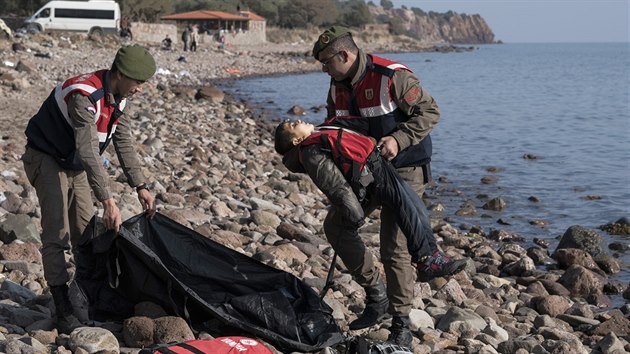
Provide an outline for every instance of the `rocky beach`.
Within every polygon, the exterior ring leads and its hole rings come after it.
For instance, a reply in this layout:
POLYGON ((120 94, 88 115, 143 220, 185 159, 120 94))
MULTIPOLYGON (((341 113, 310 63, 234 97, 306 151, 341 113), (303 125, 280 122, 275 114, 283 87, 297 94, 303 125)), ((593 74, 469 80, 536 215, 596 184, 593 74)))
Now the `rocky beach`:
MULTIPOLYGON (((126 113, 131 120, 147 180, 151 181, 159 212, 221 244, 299 277, 318 291, 323 287, 333 253, 323 234, 322 225, 328 201, 307 176, 288 172, 273 148, 273 123, 258 115, 256 109, 216 88, 217 81, 250 76, 285 74, 320 70, 320 66, 308 54, 311 44, 305 41, 283 44, 265 44, 255 47, 233 47, 225 50, 203 47, 197 52, 165 51, 156 46, 150 48, 156 59, 159 70, 142 93, 133 97, 126 113)), ((566 231, 555 248, 542 241, 530 246, 522 237, 502 230, 488 232, 474 227, 463 230, 447 222, 440 210, 439 193, 429 194, 427 205, 433 211, 432 228, 441 248, 450 256, 470 259, 465 271, 450 278, 415 284, 415 300, 411 316, 415 353, 624 353, 630 351, 630 304, 613 304, 610 296, 630 299, 629 287, 613 277, 623 266, 609 249, 603 248, 600 231, 574 225, 566 231)), ((137 353, 144 345, 210 337, 209 333, 193 332, 181 318, 170 316, 151 304, 138 304, 135 316, 121 323, 109 322, 81 328, 70 335, 58 334, 53 325, 54 307, 42 270, 39 237, 40 213, 35 192, 26 179, 20 158, 24 150, 26 123, 55 85, 69 76, 108 67, 121 43, 116 39, 89 40, 80 35, 50 36, 41 34, 16 43, 0 40, 0 233, 0 353, 137 353)), ((365 330, 348 331, 348 325, 364 307, 365 293, 338 263, 334 286, 325 298, 341 328, 349 335, 359 335, 380 341, 387 339, 390 321, 365 330)), ((103 158, 111 177, 111 187, 125 219, 142 212, 134 190, 127 185, 113 149, 109 147, 103 158)), ((378 260, 378 210, 360 231, 364 239, 378 260)), ((365 49, 382 51, 459 50, 453 47, 420 47, 408 42, 396 47, 384 42, 365 49)), ((621 220, 607 228, 610 233, 630 234, 629 220, 621 220)), ((480 207, 491 209, 501 208, 501 200, 492 200, 480 207)), ((436 192, 445 189, 445 180, 436 176, 436 192)), ((74 260, 68 254, 68 268, 74 268, 74 260)))

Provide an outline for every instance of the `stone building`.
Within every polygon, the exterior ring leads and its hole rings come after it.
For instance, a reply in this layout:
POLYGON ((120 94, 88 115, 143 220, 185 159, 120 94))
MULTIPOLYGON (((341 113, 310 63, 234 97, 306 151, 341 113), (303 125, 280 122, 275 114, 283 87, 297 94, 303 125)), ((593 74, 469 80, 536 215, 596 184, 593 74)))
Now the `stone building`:
POLYGON ((254 44, 266 42, 266 19, 250 11, 240 11, 236 13, 230 13, 219 11, 199 10, 195 11, 162 16, 160 20, 167 21, 174 21, 178 26, 182 28, 186 26, 196 25, 199 29, 201 33, 218 40, 222 35, 225 39, 225 44, 229 45, 250 44, 254 44))

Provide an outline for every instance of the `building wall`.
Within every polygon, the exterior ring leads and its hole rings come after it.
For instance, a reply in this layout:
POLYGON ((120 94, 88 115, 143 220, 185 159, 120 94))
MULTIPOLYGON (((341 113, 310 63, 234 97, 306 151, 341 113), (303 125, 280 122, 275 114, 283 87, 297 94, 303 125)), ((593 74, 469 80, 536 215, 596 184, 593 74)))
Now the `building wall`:
MULTIPOLYGON (((173 44, 177 44, 181 43, 181 36, 183 28, 179 29, 176 25, 171 22, 170 24, 153 24, 138 22, 131 22, 131 29, 134 41, 152 43, 160 43, 168 35, 172 40, 173 44)), ((249 25, 250 30, 246 31, 225 32, 226 45, 253 45, 266 42, 266 21, 250 21, 249 25)), ((199 37, 199 44, 217 45, 220 43, 214 38, 214 33, 210 34, 202 33, 199 37)))
POLYGON ((227 32, 223 35, 225 35, 227 45, 252 45, 266 42, 266 21, 249 21, 249 30, 242 32, 227 32))
POLYGON ((136 22, 131 22, 131 31, 133 35, 133 40, 138 42, 159 43, 168 35, 172 39, 173 43, 180 43, 181 33, 178 32, 176 25, 172 24, 159 24, 136 22))

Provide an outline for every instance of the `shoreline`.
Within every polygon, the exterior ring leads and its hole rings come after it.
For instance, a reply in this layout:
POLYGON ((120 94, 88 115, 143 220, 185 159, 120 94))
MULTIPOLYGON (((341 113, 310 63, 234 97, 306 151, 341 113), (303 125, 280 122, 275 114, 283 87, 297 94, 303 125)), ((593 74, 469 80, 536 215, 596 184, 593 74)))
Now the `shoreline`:
MULTIPOLYGON (((206 98, 197 99, 200 90, 214 84, 213 80, 238 80, 243 78, 230 78, 224 69, 236 67, 247 75, 260 77, 293 74, 307 64, 317 70, 318 65, 302 57, 244 49, 236 54, 207 50, 185 55, 186 61, 178 61, 183 52, 164 52, 153 49, 159 66, 172 74, 158 74, 146 91, 132 99, 129 111, 135 138, 162 213, 214 240, 247 255, 265 259, 265 263, 295 275, 317 288, 325 277, 331 257, 328 248, 315 249, 277 232, 281 222, 295 227, 299 232, 325 241, 321 225, 326 212, 326 199, 305 176, 288 173, 273 149, 273 124, 255 113, 256 108, 234 96, 208 90, 206 98)), ((472 258, 466 272, 450 278, 415 284, 413 318, 416 353, 427 353, 437 350, 453 353, 473 348, 477 351, 516 353, 518 348, 539 352, 561 350, 582 353, 599 347, 630 349, 630 305, 611 306, 603 289, 630 296, 627 286, 613 282, 585 245, 567 253, 565 258, 551 260, 549 250, 542 246, 526 248, 501 234, 493 236, 471 230, 461 230, 443 220, 433 220, 432 227, 440 245, 450 256, 472 258)), ((32 224, 39 229, 39 215, 36 196, 26 180, 19 160, 24 144, 23 127, 57 81, 78 73, 107 66, 119 45, 108 43, 79 43, 73 46, 53 37, 57 42, 50 48, 36 41, 26 44, 32 52, 1 50, 3 61, 22 61, 31 71, 4 67, 0 73, 10 73, 13 81, 4 76, 0 91, 0 123, 4 127, 0 141, 0 171, 6 174, 0 185, 10 203, 1 202, 0 219, 9 215, 28 215, 32 224), (51 54, 51 58, 35 56, 35 52, 51 54), (93 46, 88 52, 82 46, 93 46)), ((343 330, 364 304, 364 294, 343 268, 336 275, 335 289, 325 296, 343 330)), ((110 160, 111 187, 126 219, 141 211, 134 193, 126 184, 113 150, 109 147, 104 157, 110 160)), ((48 311, 51 307, 46 283, 40 271, 34 270, 24 279, 5 266, 0 281, 8 279, 33 293, 48 311)), ((361 231, 369 247, 378 259, 378 217, 373 214, 361 231)), ((388 336, 387 322, 370 329, 346 333, 382 340, 388 336)), ((53 332, 50 312, 44 315, 49 321, 22 327, 11 321, 3 327, 53 332)), ((41 263, 41 256, 33 255, 13 260, 33 269, 41 263)), ((23 337, 17 329, 3 334, 9 343, 23 337)), ((134 348, 127 348, 124 353, 134 353, 134 348)), ((613 269, 615 260, 607 259, 613 269)))

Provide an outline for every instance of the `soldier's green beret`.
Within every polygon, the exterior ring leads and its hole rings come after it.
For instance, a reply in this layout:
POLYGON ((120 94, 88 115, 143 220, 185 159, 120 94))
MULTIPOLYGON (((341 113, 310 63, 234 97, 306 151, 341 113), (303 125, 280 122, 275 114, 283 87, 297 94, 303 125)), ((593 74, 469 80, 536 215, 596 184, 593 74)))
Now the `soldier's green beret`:
POLYGON ((134 80, 142 81, 146 81, 152 77, 156 70, 156 64, 154 59, 147 49, 137 45, 131 46, 124 46, 119 49, 115 57, 114 64, 122 74, 134 80))
POLYGON ((323 32, 315 43, 313 49, 312 53, 316 61, 320 52, 337 39, 348 35, 351 36, 351 33, 349 29, 343 26, 337 26, 333 26, 323 32))

